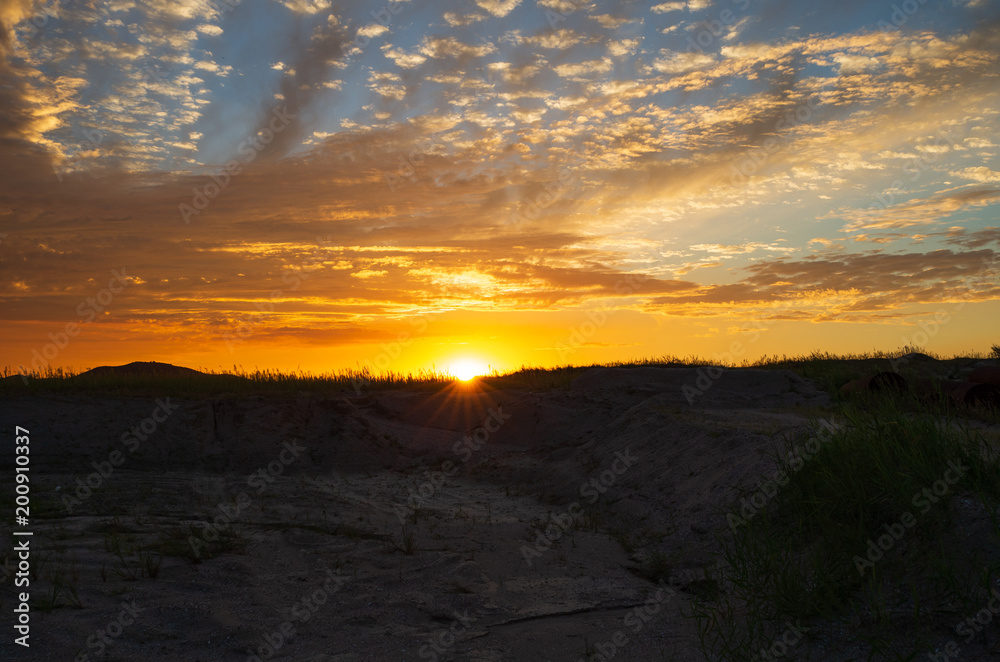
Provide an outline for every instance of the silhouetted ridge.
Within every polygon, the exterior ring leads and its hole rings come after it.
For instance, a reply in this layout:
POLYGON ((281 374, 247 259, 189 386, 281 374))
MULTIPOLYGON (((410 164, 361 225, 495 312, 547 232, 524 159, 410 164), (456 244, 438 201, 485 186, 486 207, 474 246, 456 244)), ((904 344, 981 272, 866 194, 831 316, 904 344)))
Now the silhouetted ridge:
POLYGON ((82 373, 78 377, 136 376, 151 377, 187 377, 202 376, 207 377, 211 375, 192 369, 158 362, 143 362, 137 361, 121 366, 100 366, 82 373))

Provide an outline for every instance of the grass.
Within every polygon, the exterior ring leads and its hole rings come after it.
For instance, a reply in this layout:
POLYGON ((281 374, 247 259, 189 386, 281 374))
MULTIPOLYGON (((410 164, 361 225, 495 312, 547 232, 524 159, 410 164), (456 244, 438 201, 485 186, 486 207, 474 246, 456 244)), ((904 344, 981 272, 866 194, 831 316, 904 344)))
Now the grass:
POLYGON ((658 551, 654 551, 648 555, 641 565, 637 568, 636 573, 641 577, 653 583, 665 583, 669 581, 674 565, 670 560, 666 553, 658 551))
POLYGON ((148 375, 88 375, 60 368, 32 371, 23 376, 19 371, 5 368, 0 383, 0 395, 30 395, 42 393, 72 393, 81 392, 117 395, 158 397, 165 395, 181 396, 215 394, 295 394, 301 392, 340 390, 354 392, 364 392, 387 389, 435 388, 454 383, 454 378, 439 372, 431 371, 406 374, 395 372, 374 374, 366 368, 327 373, 290 373, 273 370, 247 370, 234 366, 232 372, 222 371, 180 376, 148 375))
POLYGON ((62 556, 54 562, 49 555, 45 568, 45 573, 41 573, 43 581, 39 583, 41 588, 31 591, 31 604, 34 609, 43 612, 62 607, 84 608, 76 586, 79 580, 80 570, 78 564, 74 561, 67 562, 62 556))
MULTIPOLYGON (((417 373, 387 372, 375 374, 367 368, 352 369, 323 373, 247 370, 234 365, 232 371, 223 370, 175 376, 84 375, 71 369, 53 368, 21 374, 17 369, 5 368, 0 383, 0 396, 79 392, 148 397, 226 394, 237 396, 243 394, 273 395, 337 391, 357 393, 396 389, 439 389, 455 383, 454 377, 435 370, 424 370, 417 373)), ((837 355, 819 351, 799 356, 764 356, 754 361, 728 362, 692 356, 681 358, 670 355, 582 366, 531 367, 527 366, 504 372, 497 371, 476 380, 488 388, 542 391, 566 388, 574 379, 592 367, 696 367, 714 365, 736 368, 790 369, 805 377, 817 380, 821 387, 834 393, 846 381, 868 375, 877 370, 889 370, 893 359, 911 352, 919 352, 941 358, 919 347, 905 346, 891 352, 881 351, 837 355)), ((1000 358, 1000 345, 994 345, 989 352, 973 352, 943 360, 959 364, 985 358, 1000 358)))
MULTIPOLYGON (((1000 498, 1000 451, 977 431, 939 411, 909 412, 900 397, 886 395, 843 405, 839 429, 806 447, 805 440, 792 440, 774 456, 776 464, 784 469, 787 481, 766 493, 746 492, 728 516, 732 529, 721 539, 717 577, 720 593, 715 599, 694 599, 690 615, 697 623, 703 654, 711 660, 742 660, 769 646, 786 622, 839 622, 870 643, 871 650, 898 650, 900 631, 931 633, 937 628, 949 629, 959 613, 980 608, 1000 576, 1000 528, 996 513, 1000 498), (961 520, 960 504, 978 503, 992 518, 975 526, 961 520), (978 545, 968 543, 977 536, 983 541, 978 545), (800 455, 787 455, 797 448, 800 455)), ((930 649, 929 640, 910 642, 915 654, 930 649)))

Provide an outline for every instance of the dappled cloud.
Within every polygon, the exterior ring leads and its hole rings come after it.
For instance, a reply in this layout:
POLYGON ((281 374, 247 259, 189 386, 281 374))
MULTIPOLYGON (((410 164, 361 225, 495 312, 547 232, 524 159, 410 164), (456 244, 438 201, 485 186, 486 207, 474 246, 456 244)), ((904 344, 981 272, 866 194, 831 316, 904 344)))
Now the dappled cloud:
MULTIPOLYGON (((42 331, 77 319, 77 304, 101 289, 112 269, 127 269, 131 283, 91 325, 94 342, 114 343, 145 332, 167 353, 216 352, 239 325, 255 320, 241 349, 275 340, 340 349, 390 336, 413 315, 562 315, 599 307, 658 321, 746 315, 817 324, 905 324, 917 307, 958 301, 991 302, 1000 293, 988 274, 998 248, 1000 41, 989 7, 923 8, 911 16, 870 7, 833 31, 803 2, 764 8, 752 3, 698 1, 654 3, 494 0, 434 4, 275 0, 252 11, 237 2, 122 2, 93 4, 8 2, 0 10, 0 287, 2 324, 17 331, 7 364, 24 363, 42 331)), ((658 354, 682 350, 618 338, 592 345, 658 354)), ((524 338, 525 351, 553 344, 524 338)))

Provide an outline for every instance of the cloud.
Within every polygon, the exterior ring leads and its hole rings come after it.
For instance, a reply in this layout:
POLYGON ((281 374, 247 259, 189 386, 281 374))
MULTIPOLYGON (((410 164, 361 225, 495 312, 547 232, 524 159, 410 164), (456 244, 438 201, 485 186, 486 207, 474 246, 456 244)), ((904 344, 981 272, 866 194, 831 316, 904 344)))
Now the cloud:
MULTIPOLYGON (((840 32, 814 21, 794 31, 779 10, 741 32, 749 17, 733 24, 702 53, 685 52, 686 29, 704 30, 686 14, 653 15, 658 24, 622 15, 640 5, 614 2, 585 17, 594 4, 543 0, 513 14, 519 3, 491 2, 439 14, 430 31, 394 16, 391 27, 327 20, 318 3, 292 2, 267 14, 273 39, 239 55, 241 25, 215 3, 122 2, 79 4, 80 19, 51 19, 45 39, 33 43, 7 28, 0 74, 0 223, 4 236, 0 264, 0 318, 59 321, 103 274, 103 261, 144 265, 130 302, 112 314, 123 330, 135 323, 209 344, 278 287, 286 290, 263 335, 356 338, 356 329, 416 310, 473 309, 488 311, 554 310, 601 298, 652 313, 691 316, 732 315, 793 305, 773 314, 807 320, 889 320, 903 315, 900 304, 998 296, 975 278, 975 261, 997 249, 998 172, 990 169, 1000 117, 994 81, 998 46, 985 31, 930 27, 840 32), (176 211, 231 156, 243 169, 189 226, 176 211), (245 136, 264 132, 276 106, 297 116, 251 163, 229 152, 245 136), (649 285, 620 303, 614 284, 636 272, 652 276, 649 285), (294 292, 281 279, 306 262, 319 266, 294 292), (734 182, 732 168, 754 162, 753 175, 734 182), (356 36, 384 38, 362 56, 356 36), (677 16, 688 22, 668 37, 659 30, 677 16), (933 136, 946 129, 954 139, 935 143, 933 136)), ((24 20, 32 5, 7 4, 0 11, 6 26, 24 20)), ((684 2, 673 12, 704 9, 707 4, 684 2)))
MULTIPOLYGON (((890 319, 898 316, 892 313, 912 304, 938 304, 951 301, 986 301, 1000 295, 1000 287, 989 276, 999 254, 991 250, 954 251, 942 249, 921 253, 886 254, 880 251, 844 255, 841 251, 822 252, 800 260, 786 258, 759 262, 744 268, 749 275, 738 283, 705 286, 649 300, 654 309, 668 309, 674 314, 731 315, 754 310, 761 312, 784 310, 796 318, 812 321, 872 321, 872 312, 882 312, 890 319)), ((789 318, 786 314, 774 318, 789 318)))
POLYGON ((387 26, 377 23, 373 23, 358 29, 357 34, 364 37, 371 38, 376 37, 389 32, 389 28, 387 26))
POLYGON ((199 61, 194 64, 194 68, 197 69, 210 72, 222 76, 226 76, 233 71, 233 67, 228 65, 220 65, 212 61, 199 61))
POLYGON ((748 242, 744 244, 731 245, 711 244, 694 244, 690 246, 691 250, 730 255, 751 253, 758 251, 783 252, 788 253, 796 252, 796 248, 758 242, 748 242))
POLYGON ((488 19, 485 15, 476 13, 460 15, 454 12, 445 11, 443 15, 444 19, 449 26, 456 27, 463 27, 488 19))
POLYGON ((294 13, 306 15, 316 14, 322 12, 328 11, 332 3, 328 0, 277 0, 283 5, 294 13))
POLYGON ((398 67, 406 69, 417 67, 427 61, 427 57, 416 53, 408 53, 400 49, 385 45, 382 50, 385 56, 394 62, 398 67))
POLYGON ((849 221, 844 227, 845 231, 852 232, 862 230, 889 229, 906 228, 921 225, 931 225, 942 222, 950 215, 968 209, 992 204, 1000 198, 1000 189, 981 189, 969 191, 944 194, 887 206, 881 205, 873 206, 866 210, 858 209, 841 212, 837 215, 849 221))
POLYGON ((604 14, 602 15, 594 15, 590 17, 599 23, 602 27, 614 30, 618 29, 630 22, 636 21, 641 23, 643 19, 638 19, 627 17, 619 17, 608 14, 604 14))
POLYGON ((639 39, 625 39, 617 41, 612 41, 608 42, 608 53, 614 57, 621 57, 632 54, 639 47, 640 41, 639 39))
POLYGON ((401 84, 401 77, 391 72, 372 72, 369 76, 369 88, 381 96, 386 98, 390 98, 400 100, 404 98, 406 94, 405 88, 401 84))
POLYGON ((157 14, 177 19, 211 19, 217 17, 219 12, 215 4, 206 0, 145 0, 145 5, 150 13, 157 14))
POLYGON ((286 75, 281 77, 279 93, 284 101, 280 110, 281 114, 289 119, 288 125, 279 132, 273 132, 270 126, 277 110, 273 104, 264 102, 261 112, 261 118, 252 136, 265 133, 274 135, 273 140, 261 154, 263 159, 272 160, 280 159, 299 144, 303 136, 312 132, 303 123, 303 115, 317 93, 323 89, 323 84, 330 79, 329 73, 333 62, 344 58, 348 41, 345 28, 331 21, 314 31, 309 41, 298 45, 298 51, 295 55, 295 60, 286 67, 286 75))
POLYGON ((705 9, 711 6, 711 0, 689 0, 685 1, 677 1, 667 2, 655 5, 650 8, 652 12, 660 14, 683 10, 694 11, 705 9))
POLYGON ((586 0, 537 0, 537 6, 548 9, 563 15, 569 15, 581 9, 588 10, 593 7, 593 3, 586 0))
POLYGON ((592 60, 583 62, 568 64, 561 64, 554 67, 554 71, 560 76, 565 77, 577 77, 589 74, 605 73, 613 68, 613 64, 608 58, 597 60, 592 60))
POLYGON ((546 49, 568 49, 591 40, 589 38, 577 32, 567 29, 560 29, 556 30, 548 31, 533 36, 521 38, 517 42, 546 49))
POLYGON ((672 74, 685 73, 705 69, 715 64, 715 57, 704 53, 690 52, 674 52, 664 49, 660 51, 660 57, 654 60, 652 67, 659 72, 672 74))
POLYGON ((955 177, 960 177, 982 183, 1000 183, 1000 172, 991 170, 983 165, 976 167, 969 167, 952 173, 955 177))
POLYGON ((211 36, 218 36, 224 33, 223 32, 222 28, 216 25, 208 24, 201 24, 196 27, 196 30, 201 33, 211 36))
POLYGON ((832 253, 805 260, 780 260, 751 266, 746 269, 753 274, 745 280, 746 284, 759 288, 775 289, 785 294, 809 292, 854 292, 855 301, 846 306, 845 310, 869 310, 898 308, 907 303, 933 303, 965 297, 977 299, 996 291, 998 287, 983 287, 979 282, 985 267, 997 257, 992 250, 958 252, 942 249, 923 253, 884 254, 878 251, 844 256, 832 253))
POLYGON ((481 57, 496 52, 495 46, 489 43, 484 43, 476 45, 462 43, 455 37, 434 37, 425 37, 419 49, 420 53, 431 58, 450 58, 481 57))
POLYGON ((533 78, 541 72, 541 66, 537 64, 527 64, 519 66, 513 66, 507 62, 496 62, 488 64, 488 68, 493 72, 497 72, 502 80, 506 82, 519 83, 523 83, 533 78))
POLYGON ((839 74, 846 75, 864 72, 880 68, 880 62, 876 57, 839 53, 832 56, 839 66, 839 74))
POLYGON ((981 248, 993 244, 1000 246, 1000 228, 996 227, 988 227, 981 230, 971 231, 962 227, 952 227, 945 234, 947 243, 960 245, 966 248, 981 248))
POLYGON ((522 0, 474 0, 477 5, 491 14, 498 17, 505 17, 519 5, 522 0))
POLYGON ((987 148, 1000 146, 990 140, 990 139, 978 137, 969 137, 964 140, 965 145, 971 148, 987 148))

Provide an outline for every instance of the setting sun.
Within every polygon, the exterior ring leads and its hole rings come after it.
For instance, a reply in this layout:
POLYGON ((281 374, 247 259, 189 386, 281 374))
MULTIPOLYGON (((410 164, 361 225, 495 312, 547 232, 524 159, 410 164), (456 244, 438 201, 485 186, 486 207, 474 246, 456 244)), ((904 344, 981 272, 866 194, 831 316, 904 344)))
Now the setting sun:
POLYGON ((0 368, 25 374, 155 360, 201 370, 360 371, 371 375, 445 373, 463 380, 528 364, 546 369, 686 355, 717 363, 821 351, 855 353, 915 346, 944 355, 983 350, 995 343, 1000 307, 995 275, 1000 258, 1000 87, 994 1, 855 3, 831 21, 812 2, 488 0, 423 3, 375 1, 82 2, 21 0, 0 3, 0 368))
POLYGON ((483 362, 473 359, 462 359, 450 365, 447 371, 461 381, 469 381, 486 373, 488 368, 483 362))

